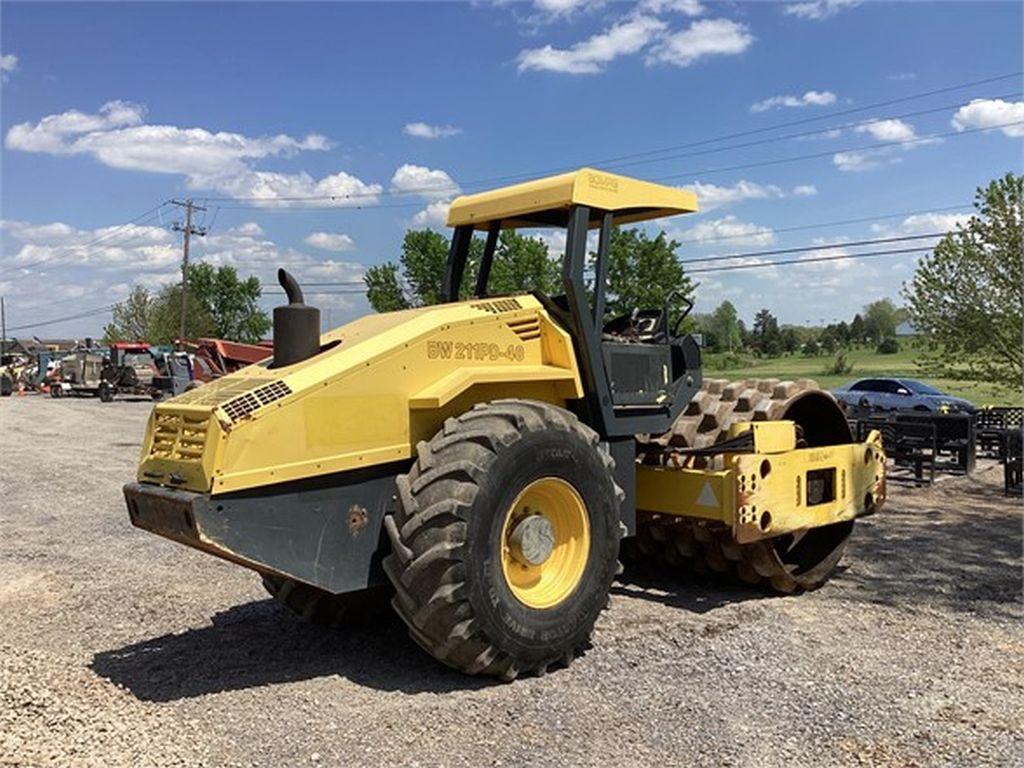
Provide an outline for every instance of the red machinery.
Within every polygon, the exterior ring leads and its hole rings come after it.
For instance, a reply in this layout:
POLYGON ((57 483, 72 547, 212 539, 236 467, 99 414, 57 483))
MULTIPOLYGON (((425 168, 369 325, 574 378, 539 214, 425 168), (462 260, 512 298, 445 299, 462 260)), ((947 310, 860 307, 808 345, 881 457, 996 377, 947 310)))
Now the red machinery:
POLYGON ((250 344, 212 338, 200 338, 194 341, 183 342, 184 347, 194 355, 196 363, 193 373, 194 381, 209 381, 270 357, 273 353, 273 342, 260 342, 256 344, 250 344))

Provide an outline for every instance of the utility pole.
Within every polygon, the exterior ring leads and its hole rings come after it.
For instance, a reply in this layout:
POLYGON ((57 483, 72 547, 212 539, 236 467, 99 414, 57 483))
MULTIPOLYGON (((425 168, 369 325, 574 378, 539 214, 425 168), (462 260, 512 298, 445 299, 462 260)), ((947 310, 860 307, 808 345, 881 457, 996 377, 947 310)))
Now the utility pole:
POLYGON ((172 204, 185 208, 185 223, 177 222, 173 224, 172 229, 183 233, 182 285, 181 298, 181 311, 179 333, 179 339, 183 341, 186 337, 186 322, 188 302, 188 270, 190 239, 192 235, 205 236, 207 230, 202 227, 193 226, 192 221, 193 210, 206 211, 205 207, 195 205, 191 198, 182 201, 171 200, 172 204))
POLYGON ((0 356, 5 355, 7 350, 6 321, 4 297, 0 296, 0 356))

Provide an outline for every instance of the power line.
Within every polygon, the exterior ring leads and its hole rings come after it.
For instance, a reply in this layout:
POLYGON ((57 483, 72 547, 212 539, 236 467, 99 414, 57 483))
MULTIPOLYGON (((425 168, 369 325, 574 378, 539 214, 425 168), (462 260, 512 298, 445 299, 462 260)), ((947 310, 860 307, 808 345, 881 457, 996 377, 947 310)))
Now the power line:
MULTIPOLYGON (((1024 121, 1013 121, 994 125, 930 134, 907 139, 889 141, 859 146, 851 146, 814 153, 734 165, 691 170, 653 178, 654 182, 663 182, 686 177, 703 176, 718 173, 818 159, 843 153, 872 152, 891 147, 931 143, 938 139, 959 137, 982 132, 1023 125, 1024 121)), ((422 207, 422 202, 388 205, 336 206, 304 206, 298 207, 274 206, 275 202, 295 202, 305 200, 335 200, 348 199, 347 196, 321 196, 304 198, 259 198, 263 203, 238 206, 222 206, 226 209, 269 209, 292 212, 297 211, 326 209, 335 210, 344 206, 346 210, 365 210, 373 208, 422 207)), ((373 196, 378 197, 395 196, 400 193, 388 193, 383 191, 373 196)), ((414 194, 411 189, 400 194, 414 194)), ((436 186, 428 191, 439 191, 436 186)), ((205 200, 223 198, 201 198, 205 200)))
POLYGON ((695 274, 712 272, 735 271, 739 270, 804 264, 893 255, 928 252, 932 251, 932 247, 914 247, 916 248, 884 250, 854 254, 846 254, 798 259, 794 259, 775 261, 769 261, 752 264, 731 265, 716 267, 709 267, 689 270, 687 274, 695 274))
MULTIPOLYGON (((929 91, 852 108, 820 114, 815 116, 779 123, 766 127, 742 131, 711 138, 621 156, 597 161, 593 164, 608 163, 699 146, 726 140, 744 137, 823 120, 866 111, 872 109, 924 98, 931 96, 1009 79, 1021 76, 1024 72, 1018 71, 1012 73, 959 84, 929 91)), ((491 178, 491 181, 513 178, 513 176, 491 178)), ((553 172, 549 170, 536 173, 540 175, 553 172)))
MULTIPOLYGON (((861 112, 967 88, 1001 81, 1021 76, 1024 72, 1018 71, 1006 74, 959 84, 861 106, 767 126, 641 152, 536 171, 495 176, 464 183, 462 187, 468 188, 503 181, 541 176, 585 165, 598 166, 710 144, 731 139, 749 136, 861 112)), ((442 185, 403 190, 399 192, 349 193, 340 195, 298 196, 272 198, 260 197, 204 197, 203 201, 231 201, 248 200, 268 202, 294 202, 306 200, 337 200, 418 194, 429 192, 437 192, 460 187, 454 181, 452 186, 442 185)), ((774 141, 833 130, 857 124, 853 123, 784 137, 776 137, 769 141, 774 141)), ((868 123, 890 118, 872 118, 863 122, 868 123)), ((958 105, 922 111, 921 113, 936 111, 958 105)), ((673 157, 664 157, 657 160, 667 160, 673 157)))
MULTIPOLYGON (((901 212, 840 220, 781 228, 772 228, 775 234, 824 228, 877 221, 894 218, 908 217, 926 214, 965 210, 971 208, 970 202, 960 205, 901 212)), ((731 235, 724 235, 705 238, 694 238, 674 241, 679 244, 706 243, 750 237, 750 232, 731 235)))
MULTIPOLYGON (((91 240, 81 244, 74 244, 65 247, 76 248, 88 248, 117 237, 120 231, 136 225, 140 226, 158 216, 161 209, 171 201, 165 201, 151 209, 91 240), (145 218, 145 222, 139 221, 145 218)), ((21 270, 30 269, 58 258, 63 254, 59 252, 26 264, 12 265, 0 271, 0 275, 21 270)))
POLYGON ((868 152, 889 147, 927 143, 936 139, 958 137, 976 133, 1021 125, 1024 125, 1024 121, 1014 121, 996 125, 938 133, 907 139, 883 142, 862 146, 834 149, 822 152, 737 165, 687 171, 655 178, 654 181, 661 182, 686 177, 768 166, 819 158, 850 152, 868 152))
POLYGON ((680 260, 680 263, 684 264, 715 262, 772 255, 779 255, 812 251, 862 246, 936 238, 945 236, 945 232, 932 233, 861 240, 828 244, 819 244, 808 246, 780 249, 739 253, 730 255, 720 255, 690 259, 680 260))
POLYGON ((116 305, 111 304, 105 306, 89 310, 76 314, 65 316, 43 321, 15 326, 8 328, 9 331, 24 330, 50 325, 72 320, 80 319, 100 314, 111 310, 116 305))
MULTIPOLYGON (((878 123, 945 111, 966 105, 970 103, 961 101, 954 104, 895 115, 884 116, 829 126, 822 128, 752 141, 690 152, 675 154, 616 164, 603 164, 603 168, 614 169, 689 157, 730 151, 782 141, 807 137, 869 126, 878 123)), ((989 97, 997 99, 1018 97, 1024 94, 1021 91, 989 97)))

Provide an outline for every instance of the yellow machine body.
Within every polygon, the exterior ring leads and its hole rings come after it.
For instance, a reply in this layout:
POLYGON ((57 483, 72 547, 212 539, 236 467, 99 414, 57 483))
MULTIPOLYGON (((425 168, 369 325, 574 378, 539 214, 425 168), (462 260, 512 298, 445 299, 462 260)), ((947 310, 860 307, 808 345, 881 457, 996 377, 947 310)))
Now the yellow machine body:
POLYGON ((507 397, 531 398, 560 404, 583 395, 570 337, 554 322, 538 300, 531 295, 475 300, 363 317, 321 336, 321 354, 281 369, 272 369, 270 358, 157 405, 149 419, 137 480, 212 494, 225 493, 409 459, 418 441, 432 438, 446 417, 464 412, 475 403, 507 397))
MULTIPOLYGON (((449 210, 447 224, 452 227, 468 225, 485 231, 492 222, 499 220, 502 228, 549 226, 552 215, 578 205, 614 213, 618 225, 695 212, 699 209, 694 192, 587 168, 521 183, 490 191, 455 198, 449 210)), ((590 227, 598 227, 599 221, 595 219, 590 222, 590 227)))
POLYGON ((885 500, 885 457, 879 432, 873 431, 865 442, 797 449, 795 423, 788 421, 741 422, 730 428, 730 438, 752 430, 755 445, 752 453, 723 454, 724 470, 692 469, 684 466, 637 466, 637 510, 722 523, 732 530, 734 540, 740 544, 853 519, 876 510, 885 500))
MULTIPOLYGON (((717 563, 788 590, 821 583, 840 556, 853 519, 877 511, 885 498, 884 454, 877 433, 856 444, 831 396, 819 391, 809 400, 789 391, 796 383, 776 381, 763 391, 748 383, 727 403, 701 388, 700 350, 694 338, 668 331, 669 307, 659 308, 644 341, 633 311, 633 333, 613 332, 620 317, 605 323, 604 281, 584 282, 589 227, 600 227, 596 264, 606 264, 613 226, 698 210, 691 192, 587 169, 455 199, 448 214, 453 233, 442 297, 458 297, 475 230, 487 231, 474 299, 361 317, 318 338, 319 316, 304 304, 295 278, 280 272, 290 303, 275 310, 275 350, 281 365, 270 358, 156 405, 148 421, 136 482, 124 486, 132 524, 262 572, 336 595, 386 582, 380 559, 409 553, 393 514, 405 488, 433 450, 418 444, 436 437, 447 418, 467 413, 474 406, 508 398, 547 402, 568 409, 596 433, 622 495, 620 529, 641 539, 640 512, 659 535, 661 522, 746 546, 759 560, 717 563), (489 297, 486 283, 502 227, 564 227, 563 296, 549 298, 526 294, 489 297), (782 547, 785 533, 824 531, 813 546, 782 547), (693 428, 682 443, 670 442, 672 428, 685 418, 693 428), (725 423, 745 398, 750 420, 725 423), (278 335, 278 317, 305 323, 299 336, 282 320, 278 335), (825 438, 808 428, 824 424, 832 430, 825 438), (817 556, 809 566, 784 559, 817 556)), ((542 609, 568 598, 588 561, 590 525, 573 495, 560 489, 563 478, 545 477, 543 485, 527 489, 544 505, 563 510, 552 514, 551 530, 578 544, 577 556, 554 559, 543 589, 511 578, 521 603, 542 609)), ((506 557, 505 570, 520 567, 506 557)))

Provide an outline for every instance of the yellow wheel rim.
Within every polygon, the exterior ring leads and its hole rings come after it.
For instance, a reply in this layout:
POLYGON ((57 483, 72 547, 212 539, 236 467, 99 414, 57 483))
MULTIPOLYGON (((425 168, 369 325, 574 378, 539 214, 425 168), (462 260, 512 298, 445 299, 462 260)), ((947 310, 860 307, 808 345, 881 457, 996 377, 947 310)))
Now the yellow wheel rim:
POLYGON ((571 595, 579 583, 586 568, 590 546, 589 521, 586 506, 578 492, 566 481, 553 477, 545 477, 534 481, 522 490, 506 512, 501 539, 502 546, 501 559, 503 573, 509 589, 518 600, 531 608, 544 609, 555 607, 571 595), (546 541, 547 547, 533 547, 525 557, 519 543, 523 530, 528 528, 540 532, 542 541, 546 541))

